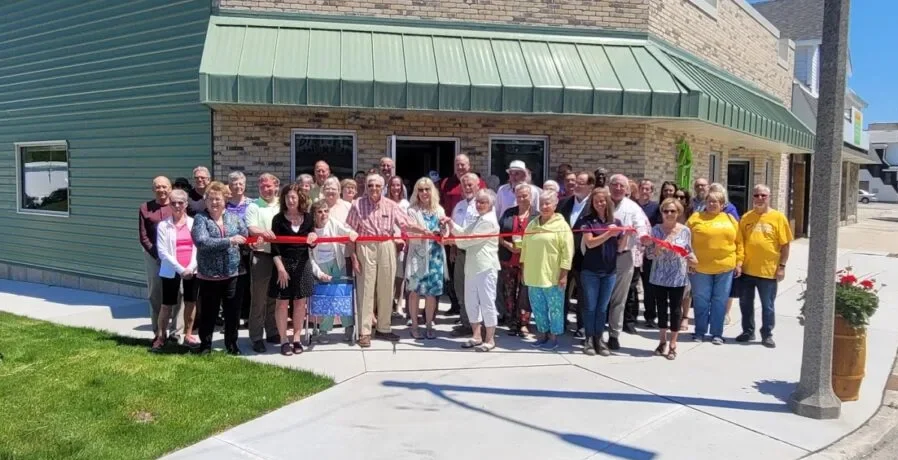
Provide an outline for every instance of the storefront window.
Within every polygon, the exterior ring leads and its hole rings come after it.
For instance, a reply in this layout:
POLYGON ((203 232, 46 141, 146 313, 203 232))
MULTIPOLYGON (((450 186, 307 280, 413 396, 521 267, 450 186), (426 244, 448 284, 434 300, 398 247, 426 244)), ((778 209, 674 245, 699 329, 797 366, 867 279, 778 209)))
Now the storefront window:
POLYGON ((69 161, 66 141, 53 142, 23 143, 16 145, 18 168, 19 212, 30 213, 67 216, 69 212, 69 161))
POLYGON ((348 178, 353 177, 355 166, 356 156, 355 133, 350 131, 311 131, 298 129, 293 131, 292 149, 293 153, 292 160, 293 179, 304 173, 314 175, 314 164, 320 160, 326 161, 330 167, 331 173, 340 178, 348 178))
POLYGON ((497 176, 503 184, 507 182, 508 176, 506 171, 511 161, 520 160, 526 164, 532 175, 532 183, 541 187, 546 177, 546 169, 548 162, 548 138, 532 136, 510 137, 497 137, 490 138, 490 174, 497 176))

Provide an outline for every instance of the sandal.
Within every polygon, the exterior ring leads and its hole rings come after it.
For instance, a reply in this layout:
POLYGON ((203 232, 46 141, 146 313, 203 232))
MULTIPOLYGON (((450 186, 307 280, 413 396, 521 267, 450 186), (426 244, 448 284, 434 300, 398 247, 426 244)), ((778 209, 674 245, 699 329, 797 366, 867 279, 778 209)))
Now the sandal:
POLYGON ((302 354, 304 350, 302 344, 303 343, 296 341, 298 342, 293 342, 293 354, 295 355, 302 354))
POLYGON ((432 340, 436 339, 435 330, 431 327, 427 327, 425 332, 425 336, 427 340, 432 340))
POLYGON ((675 360, 677 356, 676 347, 671 347, 668 352, 666 356, 667 360, 675 360))
POLYGON ((655 350, 654 352, 655 356, 660 356, 665 355, 665 350, 667 346, 667 345, 666 341, 665 343, 661 343, 655 350))
POLYGON ((472 339, 471 339, 462 344, 461 347, 465 349, 471 349, 482 345, 482 342, 477 342, 472 339))
POLYGON ((286 356, 291 356, 293 355, 293 351, 290 343, 285 343, 280 345, 281 349, 280 351, 281 355, 286 356))
POLYGON ((495 348, 496 347, 495 343, 491 343, 485 342, 480 345, 474 348, 476 352, 488 352, 495 348))

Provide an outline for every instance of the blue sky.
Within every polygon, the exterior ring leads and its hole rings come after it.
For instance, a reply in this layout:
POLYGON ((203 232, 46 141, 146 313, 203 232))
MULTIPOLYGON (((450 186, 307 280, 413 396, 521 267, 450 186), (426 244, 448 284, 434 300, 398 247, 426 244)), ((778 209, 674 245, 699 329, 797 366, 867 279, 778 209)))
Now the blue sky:
POLYGON ((889 121, 898 122, 898 29, 898 0, 856 0, 851 3, 850 40, 853 74, 849 81, 849 86, 862 98, 870 104, 864 112, 865 123, 889 121))
MULTIPOLYGON (((870 105, 864 112, 864 124, 875 122, 898 122, 898 54, 898 0, 852 0, 851 5, 850 30, 850 47, 853 69, 853 73, 847 84, 870 105)), ((761 0, 750 0, 751 4, 761 0)))

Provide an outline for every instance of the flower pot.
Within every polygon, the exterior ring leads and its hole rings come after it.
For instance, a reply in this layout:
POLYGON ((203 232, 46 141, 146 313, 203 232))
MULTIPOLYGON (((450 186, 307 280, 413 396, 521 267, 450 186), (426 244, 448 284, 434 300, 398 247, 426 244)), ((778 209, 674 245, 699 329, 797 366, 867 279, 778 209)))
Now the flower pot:
POLYGON ((865 374, 866 352, 866 328, 852 328, 845 319, 837 315, 835 319, 832 365, 832 383, 835 394, 843 401, 856 401, 859 397, 860 387, 865 374))

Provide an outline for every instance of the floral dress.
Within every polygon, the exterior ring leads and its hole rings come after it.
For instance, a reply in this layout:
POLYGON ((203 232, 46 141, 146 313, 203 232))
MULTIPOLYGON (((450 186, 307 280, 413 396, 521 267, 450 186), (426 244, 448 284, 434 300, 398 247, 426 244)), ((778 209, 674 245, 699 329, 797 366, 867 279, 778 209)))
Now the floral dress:
MULTIPOLYGON (((408 290, 424 296, 440 296, 443 292, 445 265, 445 252, 443 246, 433 240, 418 240, 417 244, 410 245, 406 269, 408 290)), ((417 215, 420 223, 430 231, 438 232, 440 228, 438 213, 420 210, 410 212, 417 215)))

